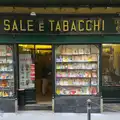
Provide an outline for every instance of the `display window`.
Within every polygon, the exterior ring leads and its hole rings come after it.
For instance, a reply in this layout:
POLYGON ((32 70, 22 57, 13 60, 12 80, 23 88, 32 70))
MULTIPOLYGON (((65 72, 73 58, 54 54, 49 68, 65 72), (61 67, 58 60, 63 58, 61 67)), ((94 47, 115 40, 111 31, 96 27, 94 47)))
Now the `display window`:
POLYGON ((13 58, 13 46, 9 45, 0 45, 0 97, 13 97, 14 95, 14 73, 13 58))
POLYGON ((120 86, 120 44, 103 44, 102 47, 102 85, 105 86, 120 86))
POLYGON ((35 81, 34 83, 35 79, 35 66, 33 58, 34 56, 34 45, 27 45, 19 44, 19 88, 21 89, 25 89, 34 88, 35 86, 35 81))
POLYGON ((61 46, 56 46, 55 51, 56 70, 56 75, 55 73, 56 81, 56 94, 59 95, 97 95, 99 91, 99 46, 97 45, 59 45, 61 46))

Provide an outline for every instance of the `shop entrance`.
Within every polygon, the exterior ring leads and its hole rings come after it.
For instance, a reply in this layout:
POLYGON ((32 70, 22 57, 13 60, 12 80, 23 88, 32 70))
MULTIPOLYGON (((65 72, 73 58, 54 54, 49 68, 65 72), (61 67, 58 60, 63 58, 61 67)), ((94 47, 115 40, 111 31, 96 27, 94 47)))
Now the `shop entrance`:
POLYGON ((36 79, 36 102, 39 104, 51 104, 52 100, 52 50, 50 46, 46 45, 44 45, 43 49, 42 46, 38 45, 36 45, 35 48, 35 55, 36 53, 35 62, 35 69, 36 77, 35 75, 36 79))
POLYGON ((50 45, 45 45, 35 44, 37 45, 31 44, 21 44, 17 45, 19 46, 19 89, 24 89, 25 91, 25 98, 26 104, 30 104, 34 103, 42 105, 48 105, 52 104, 52 46, 50 45), (34 101, 36 102, 31 102, 34 101))

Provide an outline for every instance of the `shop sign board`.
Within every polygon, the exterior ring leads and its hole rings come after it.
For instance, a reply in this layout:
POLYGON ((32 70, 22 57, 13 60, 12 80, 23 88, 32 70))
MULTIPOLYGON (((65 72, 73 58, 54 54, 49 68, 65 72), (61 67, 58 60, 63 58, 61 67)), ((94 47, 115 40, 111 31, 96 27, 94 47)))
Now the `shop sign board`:
POLYGON ((21 33, 26 34, 30 33, 45 34, 69 34, 67 35, 74 34, 119 34, 120 32, 120 17, 117 15, 85 15, 81 16, 75 15, 40 15, 36 16, 24 15, 20 15, 16 14, 18 15, 6 15, 8 16, 2 15, 0 18, 0 32, 1 34, 8 33, 16 33, 14 34, 21 33))

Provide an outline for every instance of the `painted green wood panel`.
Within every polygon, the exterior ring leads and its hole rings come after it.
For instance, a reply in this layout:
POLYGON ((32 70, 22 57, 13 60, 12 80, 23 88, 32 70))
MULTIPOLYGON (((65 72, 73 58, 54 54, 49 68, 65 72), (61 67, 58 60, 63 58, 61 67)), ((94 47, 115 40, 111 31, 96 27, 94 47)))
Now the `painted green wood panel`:
POLYGON ((74 36, 57 35, 56 36, 50 35, 42 36, 44 35, 17 35, 13 37, 12 35, 0 35, 0 43, 39 43, 54 44, 71 44, 75 43, 73 44, 82 43, 120 43, 120 37, 119 35, 117 36, 118 35, 114 36, 116 35, 112 36, 92 36, 94 35, 88 36, 89 35, 83 36, 76 36, 72 35, 74 36))
POLYGON ((61 36, 57 35, 58 36, 54 36, 50 35, 50 36, 45 35, 47 36, 43 36, 37 35, 33 36, 27 35, 29 36, 16 36, 16 43, 39 43, 54 44, 65 44, 72 43, 70 44, 75 43, 120 43, 120 36, 87 36, 89 35, 83 36, 73 36, 75 35, 71 36, 64 36, 66 35, 61 36))
POLYGON ((15 43, 15 40, 13 36, 11 35, 0 35, 0 43, 15 43))

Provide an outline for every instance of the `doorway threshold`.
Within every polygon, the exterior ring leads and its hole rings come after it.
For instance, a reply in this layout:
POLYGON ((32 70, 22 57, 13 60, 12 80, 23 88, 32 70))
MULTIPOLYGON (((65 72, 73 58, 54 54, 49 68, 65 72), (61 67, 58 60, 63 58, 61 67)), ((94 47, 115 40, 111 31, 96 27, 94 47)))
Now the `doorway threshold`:
POLYGON ((24 108, 24 110, 52 110, 52 104, 26 104, 24 108))

